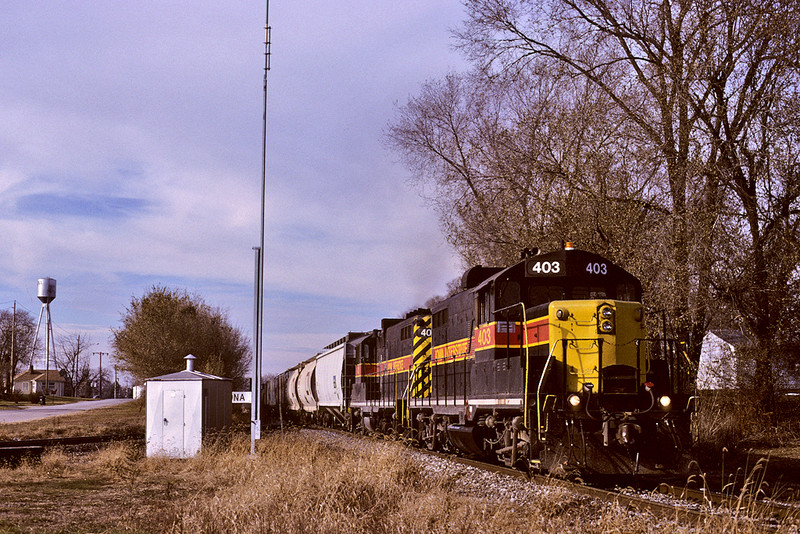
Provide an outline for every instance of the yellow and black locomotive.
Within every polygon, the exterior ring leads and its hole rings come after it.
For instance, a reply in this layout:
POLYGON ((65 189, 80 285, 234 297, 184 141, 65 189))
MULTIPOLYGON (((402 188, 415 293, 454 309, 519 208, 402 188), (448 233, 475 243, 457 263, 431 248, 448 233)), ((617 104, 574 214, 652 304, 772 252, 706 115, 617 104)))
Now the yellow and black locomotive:
MULTIPOLYGON (((521 262, 506 268, 472 267, 462 277, 462 291, 427 309, 414 310, 403 319, 384 319, 379 330, 347 335, 342 341, 342 353, 350 355, 333 378, 347 393, 335 411, 342 423, 371 432, 398 433, 417 440, 431 449, 456 450, 475 456, 495 456, 506 464, 565 474, 675 474, 687 472, 690 456, 689 418, 690 396, 684 392, 686 378, 672 344, 646 338, 640 282, 625 270, 598 255, 568 246, 546 255, 527 251, 521 262)), ((316 371, 315 382, 332 380, 316 371)), ((287 398, 294 394, 286 387, 280 386, 287 398)))

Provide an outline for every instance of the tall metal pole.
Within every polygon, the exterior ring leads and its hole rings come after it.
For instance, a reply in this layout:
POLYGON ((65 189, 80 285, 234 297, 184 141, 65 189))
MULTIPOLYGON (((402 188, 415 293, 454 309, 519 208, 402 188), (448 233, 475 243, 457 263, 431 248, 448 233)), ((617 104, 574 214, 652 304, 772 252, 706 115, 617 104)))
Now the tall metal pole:
POLYGON ((261 304, 263 288, 261 287, 262 279, 262 253, 260 247, 253 247, 255 255, 254 284, 254 338, 255 344, 251 384, 251 454, 255 454, 256 439, 260 439, 260 363, 261 358, 260 349, 261 315, 261 304))
POLYGON ((269 0, 265 0, 265 58, 263 82, 262 158, 262 165, 260 237, 260 245, 257 252, 256 284, 255 326, 254 337, 255 346, 253 364, 251 410, 251 454, 255 454, 255 441, 260 438, 261 417, 260 402, 260 379, 262 358, 263 340, 264 275, 266 196, 266 159, 267 137, 267 74, 270 68, 271 29, 269 25, 269 0))

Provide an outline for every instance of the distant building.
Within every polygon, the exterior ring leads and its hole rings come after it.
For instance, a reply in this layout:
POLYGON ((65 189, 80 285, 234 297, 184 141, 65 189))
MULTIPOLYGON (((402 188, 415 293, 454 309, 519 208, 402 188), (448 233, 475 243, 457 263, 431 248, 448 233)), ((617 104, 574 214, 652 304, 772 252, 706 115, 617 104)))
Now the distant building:
MULTIPOLYGON (((754 367, 754 362, 747 358, 743 358, 742 354, 749 341, 743 333, 735 330, 720 329, 710 331, 704 336, 697 376, 697 390, 713 390, 736 389, 746 386, 752 382, 754 367)), ((787 368, 776 360, 772 369, 776 392, 783 393, 800 393, 800 364, 796 364, 791 368, 787 368)))
POLYGON ((742 348, 747 341, 743 333, 733 330, 714 330, 707 333, 703 341, 697 377, 697 389, 702 390, 713 390, 738 388, 743 385, 742 367, 738 350, 742 348))
POLYGON ((47 382, 47 395, 63 396, 66 382, 65 378, 56 370, 50 370, 48 372, 31 368, 17 375, 14 380, 14 392, 25 394, 42 394, 45 390, 45 382, 47 382), (46 374, 48 379, 46 381, 46 374))

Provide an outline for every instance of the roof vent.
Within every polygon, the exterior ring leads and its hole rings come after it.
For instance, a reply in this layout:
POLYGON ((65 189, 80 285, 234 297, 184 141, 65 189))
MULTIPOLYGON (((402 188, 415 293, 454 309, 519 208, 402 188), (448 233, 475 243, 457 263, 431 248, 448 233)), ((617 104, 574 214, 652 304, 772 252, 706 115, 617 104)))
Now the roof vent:
POLYGON ((184 358, 186 361, 186 370, 192 372, 190 371, 194 371, 194 360, 197 358, 191 354, 189 354, 184 358))

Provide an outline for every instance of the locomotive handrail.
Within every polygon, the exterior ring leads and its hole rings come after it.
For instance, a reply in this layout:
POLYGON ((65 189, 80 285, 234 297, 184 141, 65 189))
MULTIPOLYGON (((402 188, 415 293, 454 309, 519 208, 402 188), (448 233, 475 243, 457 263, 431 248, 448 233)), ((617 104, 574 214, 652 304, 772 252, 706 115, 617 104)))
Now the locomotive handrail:
MULTIPOLYGON (((540 442, 542 440, 541 431, 541 410, 540 405, 541 391, 552 361, 555 350, 559 342, 563 344, 567 342, 584 341, 591 341, 598 342, 597 338, 573 339, 562 338, 554 340, 553 346, 543 368, 537 389, 537 396, 536 400, 537 404, 537 437, 540 442)), ((567 371, 566 366, 566 356, 563 364, 565 364, 564 375, 566 382, 566 375, 567 371)), ((602 369, 598 371, 598 378, 602 377, 602 369)))
MULTIPOLYGON (((559 342, 563 342, 568 341, 565 339, 558 339, 554 341, 553 346, 543 368, 538 385, 536 402, 537 406, 537 441, 542 441, 541 418, 540 400, 541 394, 541 390, 543 386, 544 380, 547 374, 556 348, 559 342)), ((527 403, 527 375, 526 377, 526 405, 527 403)), ((527 374, 527 368, 526 370, 526 376, 527 374)))
POLYGON ((404 399, 406 400, 406 404, 405 417, 408 423, 411 424, 411 390, 414 378, 417 376, 418 371, 421 371, 419 367, 413 367, 409 374, 409 379, 405 389, 401 396, 401 400, 404 399))
MULTIPOLYGON (((526 428, 528 427, 528 384, 530 364, 530 355, 529 357, 530 347, 528 342, 527 311, 524 302, 520 302, 494 311, 494 315, 510 310, 518 306, 522 307, 522 321, 521 326, 523 333, 523 339, 521 340, 525 348, 525 381, 523 403, 523 423, 526 428)), ((537 398, 537 412, 538 410, 538 396, 537 398)))
POLYGON ((505 312, 510 310, 519 306, 522 306, 523 310, 523 316, 525 316, 526 312, 524 307, 524 303, 520 302, 519 302, 512 305, 502 308, 494 310, 492 313, 496 315, 497 314, 505 312))

